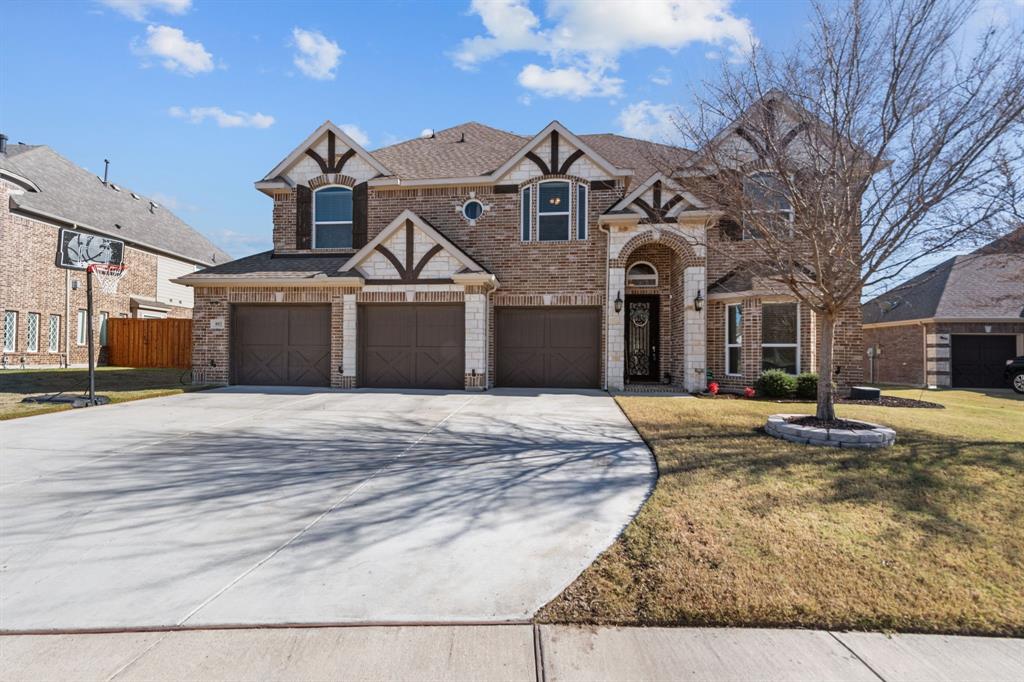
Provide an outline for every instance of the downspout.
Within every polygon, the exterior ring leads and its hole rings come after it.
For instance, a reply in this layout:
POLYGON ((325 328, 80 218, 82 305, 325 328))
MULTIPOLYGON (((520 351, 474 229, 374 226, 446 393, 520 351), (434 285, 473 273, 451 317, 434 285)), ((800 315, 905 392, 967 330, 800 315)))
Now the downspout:
POLYGON ((606 226, 599 225, 598 229, 606 234, 606 268, 605 272, 606 290, 605 302, 602 312, 602 322, 604 334, 604 346, 605 350, 603 379, 603 390, 608 391, 608 381, 610 353, 609 351, 610 345, 608 317, 608 307, 611 303, 610 298, 610 229, 606 226))

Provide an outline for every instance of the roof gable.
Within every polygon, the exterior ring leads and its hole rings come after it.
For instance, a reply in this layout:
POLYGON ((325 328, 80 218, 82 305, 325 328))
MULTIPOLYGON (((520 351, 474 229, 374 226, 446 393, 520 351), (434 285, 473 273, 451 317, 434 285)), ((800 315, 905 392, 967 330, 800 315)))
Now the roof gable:
POLYGON ((656 172, 625 196, 611 208, 608 212, 630 211, 642 215, 652 222, 660 222, 677 216, 683 211, 689 209, 704 210, 707 205, 672 179, 660 172, 656 172))
POLYGON ((327 120, 270 171, 257 184, 258 188, 263 189, 282 181, 287 172, 305 159, 312 159, 322 174, 340 174, 349 158, 357 157, 378 175, 390 175, 391 171, 330 120, 327 120))
POLYGON ((581 157, 585 157, 599 169, 611 177, 622 177, 631 175, 633 171, 620 168, 599 154, 581 138, 570 131, 557 120, 552 122, 525 144, 490 175, 497 182, 524 159, 530 159, 542 175, 559 174, 569 174, 573 166, 581 157), (575 151, 563 159, 560 148, 563 139, 575 148, 575 151), (538 147, 546 144, 546 158, 534 152, 538 147))
POLYGON ((407 208, 376 236, 348 260, 341 269, 347 271, 357 271, 366 277, 368 282, 385 280, 397 283, 409 283, 450 279, 453 274, 465 272, 482 273, 488 272, 462 250, 447 239, 431 225, 407 208))

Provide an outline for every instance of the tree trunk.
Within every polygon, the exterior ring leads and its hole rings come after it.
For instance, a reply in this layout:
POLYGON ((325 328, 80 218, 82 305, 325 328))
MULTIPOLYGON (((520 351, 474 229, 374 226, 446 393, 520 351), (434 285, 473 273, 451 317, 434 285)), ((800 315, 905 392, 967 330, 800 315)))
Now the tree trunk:
POLYGON ((834 313, 829 312, 819 316, 820 321, 818 359, 818 380, 816 418, 824 420, 835 420, 834 406, 833 355, 836 318, 834 313))

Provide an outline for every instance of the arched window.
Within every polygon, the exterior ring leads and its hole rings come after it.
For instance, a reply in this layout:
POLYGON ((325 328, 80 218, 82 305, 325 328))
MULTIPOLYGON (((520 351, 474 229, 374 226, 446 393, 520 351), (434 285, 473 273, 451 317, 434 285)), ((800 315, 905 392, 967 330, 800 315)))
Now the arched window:
POLYGON ((655 267, 647 262, 638 262, 629 267, 626 277, 627 286, 636 287, 656 287, 658 284, 658 273, 655 267))
POLYGON ((313 249, 339 249, 352 248, 353 240, 353 205, 351 188, 342 186, 327 186, 315 191, 313 197, 314 216, 313 249))
POLYGON ((570 237, 570 183, 565 181, 546 181, 540 183, 538 189, 538 240, 543 241, 567 241, 570 237))

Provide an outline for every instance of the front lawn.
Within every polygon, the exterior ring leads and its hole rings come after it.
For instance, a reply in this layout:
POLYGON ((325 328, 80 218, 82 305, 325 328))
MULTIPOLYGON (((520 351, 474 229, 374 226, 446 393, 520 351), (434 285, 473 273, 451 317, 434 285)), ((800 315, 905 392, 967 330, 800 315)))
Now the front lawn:
MULTIPOLYGON (((30 395, 63 392, 70 395, 85 395, 88 389, 88 371, 84 369, 30 369, 26 370, 0 370, 0 420, 70 409, 68 404, 47 404, 21 403, 22 399, 30 395)), ((206 388, 189 384, 190 374, 189 370, 173 369, 144 369, 113 367, 96 368, 96 393, 108 396, 114 403, 181 393, 206 388)))
POLYGON ((886 394, 942 402, 947 409, 895 408, 839 404, 838 416, 884 423, 898 430, 897 446, 877 451, 842 450, 792 444, 763 435, 762 426, 769 413, 813 411, 812 406, 740 400, 717 401, 660 397, 619 397, 619 404, 654 450, 661 475, 651 498, 613 546, 537 616, 544 622, 798 627, 1024 635, 1024 399, 1009 392, 888 390, 886 394))

